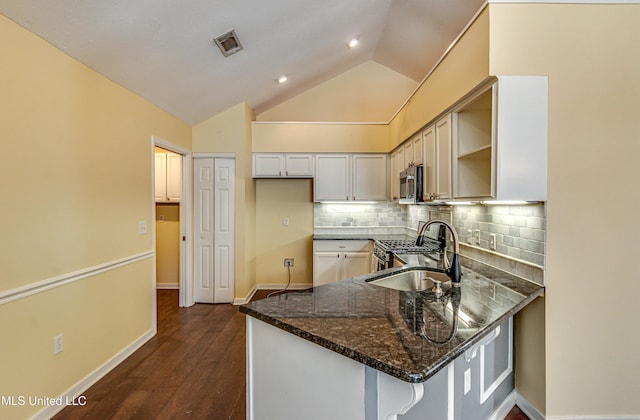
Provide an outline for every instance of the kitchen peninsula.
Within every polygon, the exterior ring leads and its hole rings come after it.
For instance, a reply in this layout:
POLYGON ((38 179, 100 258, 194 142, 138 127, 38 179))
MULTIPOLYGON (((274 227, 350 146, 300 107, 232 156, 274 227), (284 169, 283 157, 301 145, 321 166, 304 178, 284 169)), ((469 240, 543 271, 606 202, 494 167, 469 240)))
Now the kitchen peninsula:
POLYGON ((406 291, 375 285, 376 280, 395 274, 416 271, 416 267, 405 266, 249 303, 239 308, 247 316, 247 418, 320 418, 348 419, 427 418, 481 418, 506 412, 513 406, 512 339, 512 316, 543 293, 543 287, 462 256, 463 277, 459 288, 443 285, 444 295, 438 299, 429 288, 422 291, 406 291))

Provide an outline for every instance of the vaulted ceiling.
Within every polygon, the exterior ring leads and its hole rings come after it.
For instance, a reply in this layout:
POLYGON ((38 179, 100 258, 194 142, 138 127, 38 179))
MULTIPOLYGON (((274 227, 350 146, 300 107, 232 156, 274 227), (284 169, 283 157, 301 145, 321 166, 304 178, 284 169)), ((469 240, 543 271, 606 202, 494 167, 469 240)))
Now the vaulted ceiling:
POLYGON ((416 82, 420 82, 485 1, 478 0, 191 0, 182 2, 166 0, 0 0, 0 12, 81 62, 188 123, 195 124, 244 100, 259 114, 368 61, 373 61, 416 82), (212 39, 234 28, 244 49, 226 58, 221 54, 212 39), (355 48, 347 48, 346 43, 356 35, 361 43, 355 48), (289 80, 280 86, 274 80, 285 73, 289 80))

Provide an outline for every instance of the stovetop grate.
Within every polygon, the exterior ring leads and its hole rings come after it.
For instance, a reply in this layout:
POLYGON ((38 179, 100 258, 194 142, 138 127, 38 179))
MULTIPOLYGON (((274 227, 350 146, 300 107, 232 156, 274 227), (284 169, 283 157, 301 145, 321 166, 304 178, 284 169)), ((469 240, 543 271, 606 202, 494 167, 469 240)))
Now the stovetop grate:
POLYGON ((427 238, 422 246, 417 246, 414 240, 403 240, 387 239, 377 240, 375 245, 387 252, 417 252, 421 253, 428 252, 435 252, 440 250, 440 243, 436 241, 427 238))

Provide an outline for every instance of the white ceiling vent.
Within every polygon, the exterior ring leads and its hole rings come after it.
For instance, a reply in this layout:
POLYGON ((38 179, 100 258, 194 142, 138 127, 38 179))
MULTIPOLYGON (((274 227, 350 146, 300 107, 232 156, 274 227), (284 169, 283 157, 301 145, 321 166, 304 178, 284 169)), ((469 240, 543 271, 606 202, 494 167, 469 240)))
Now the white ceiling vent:
POLYGON ((233 29, 213 39, 224 56, 227 57, 233 54, 242 50, 243 48, 235 31, 233 29))

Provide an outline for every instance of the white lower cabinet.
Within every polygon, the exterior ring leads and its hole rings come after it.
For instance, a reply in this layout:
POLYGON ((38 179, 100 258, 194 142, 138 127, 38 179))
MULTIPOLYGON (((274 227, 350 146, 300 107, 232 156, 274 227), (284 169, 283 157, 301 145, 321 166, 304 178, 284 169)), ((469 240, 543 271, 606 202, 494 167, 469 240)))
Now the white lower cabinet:
POLYGON ((247 317, 247 362, 248 370, 247 399, 247 418, 251 420, 285 418, 326 419, 379 419, 417 420, 432 419, 465 420, 504 418, 513 406, 514 376, 512 372, 512 317, 506 320, 483 339, 423 383, 409 383, 369 367, 251 317, 247 317))
POLYGON ((371 245, 369 240, 313 240, 314 257, 313 262, 313 287, 369 273, 371 268, 371 245))

